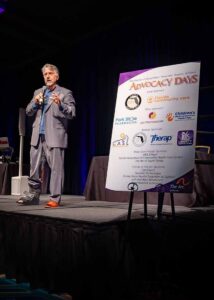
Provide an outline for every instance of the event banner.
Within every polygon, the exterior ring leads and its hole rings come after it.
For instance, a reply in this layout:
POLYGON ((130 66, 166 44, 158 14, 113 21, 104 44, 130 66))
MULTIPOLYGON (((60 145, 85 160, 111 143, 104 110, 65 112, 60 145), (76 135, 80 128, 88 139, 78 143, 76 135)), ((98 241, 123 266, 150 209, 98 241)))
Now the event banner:
POLYGON ((120 191, 128 191, 132 189, 140 191, 161 192, 191 193, 193 189, 193 180, 195 160, 195 149, 197 125, 198 100, 200 72, 200 62, 191 62, 149 69, 134 71, 120 74, 115 110, 112 133, 106 183, 106 188, 111 190, 120 191))

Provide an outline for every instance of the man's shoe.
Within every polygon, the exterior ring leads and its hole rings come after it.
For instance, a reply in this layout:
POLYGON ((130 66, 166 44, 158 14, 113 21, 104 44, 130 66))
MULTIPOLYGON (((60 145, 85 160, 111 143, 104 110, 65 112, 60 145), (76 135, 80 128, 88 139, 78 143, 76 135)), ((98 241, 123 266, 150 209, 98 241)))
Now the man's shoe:
POLYGON ((23 201, 25 197, 30 194, 29 191, 24 191, 22 196, 20 196, 20 198, 15 202, 21 204, 22 204, 22 199, 23 201))
POLYGON ((54 208, 59 207, 59 203, 56 202, 52 200, 50 200, 45 206, 45 208, 54 208))
POLYGON ((18 204, 25 205, 38 205, 39 203, 39 198, 40 194, 38 193, 36 193, 24 192, 24 195, 21 196, 17 202, 18 204))

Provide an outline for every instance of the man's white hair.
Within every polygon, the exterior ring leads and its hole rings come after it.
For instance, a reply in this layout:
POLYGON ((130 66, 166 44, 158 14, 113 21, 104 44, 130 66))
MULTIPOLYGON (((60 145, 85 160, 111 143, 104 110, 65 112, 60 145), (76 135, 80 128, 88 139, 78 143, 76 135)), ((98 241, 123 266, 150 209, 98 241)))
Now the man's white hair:
POLYGON ((50 64, 46 63, 42 68, 41 71, 42 69, 42 73, 44 73, 45 68, 50 68, 48 69, 54 70, 59 76, 59 71, 58 67, 52 64, 50 64))

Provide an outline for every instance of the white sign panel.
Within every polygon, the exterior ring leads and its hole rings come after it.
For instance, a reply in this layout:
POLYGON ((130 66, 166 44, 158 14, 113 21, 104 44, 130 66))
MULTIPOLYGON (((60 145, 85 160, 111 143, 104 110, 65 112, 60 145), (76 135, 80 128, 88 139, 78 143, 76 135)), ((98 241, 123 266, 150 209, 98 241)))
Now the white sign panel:
POLYGON ((106 184, 106 188, 117 191, 128 191, 133 184, 139 191, 172 192, 191 193, 193 186, 194 163, 195 157, 195 145, 197 125, 198 97, 200 73, 200 62, 193 62, 167 66, 151 69, 134 71, 120 74, 111 141, 106 184))

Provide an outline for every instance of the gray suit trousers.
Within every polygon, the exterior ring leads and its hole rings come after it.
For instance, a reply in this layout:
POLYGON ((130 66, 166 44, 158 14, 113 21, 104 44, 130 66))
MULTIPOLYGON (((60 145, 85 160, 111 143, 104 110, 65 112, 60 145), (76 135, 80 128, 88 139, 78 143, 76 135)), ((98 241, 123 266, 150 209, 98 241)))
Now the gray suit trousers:
POLYGON ((60 202, 63 189, 64 179, 64 148, 51 148, 47 146, 44 135, 39 138, 38 146, 31 146, 30 153, 30 176, 28 180, 30 191, 34 191, 41 192, 41 178, 40 169, 42 161, 42 156, 44 154, 51 171, 50 178, 50 200, 57 201, 55 202, 60 202))

